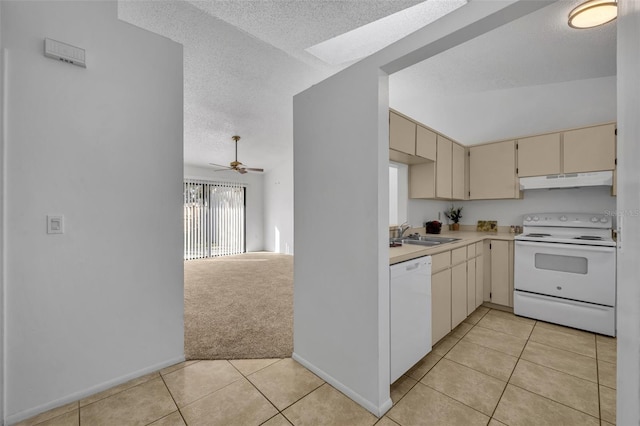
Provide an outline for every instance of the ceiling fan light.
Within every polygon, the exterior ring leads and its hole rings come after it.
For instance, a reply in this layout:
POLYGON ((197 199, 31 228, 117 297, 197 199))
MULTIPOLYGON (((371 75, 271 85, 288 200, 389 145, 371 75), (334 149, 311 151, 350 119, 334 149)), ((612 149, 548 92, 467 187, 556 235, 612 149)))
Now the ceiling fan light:
POLYGON ((569 13, 568 24, 571 28, 582 29, 591 28, 603 25, 616 19, 617 15, 617 1, 613 0, 588 0, 575 8, 569 13))

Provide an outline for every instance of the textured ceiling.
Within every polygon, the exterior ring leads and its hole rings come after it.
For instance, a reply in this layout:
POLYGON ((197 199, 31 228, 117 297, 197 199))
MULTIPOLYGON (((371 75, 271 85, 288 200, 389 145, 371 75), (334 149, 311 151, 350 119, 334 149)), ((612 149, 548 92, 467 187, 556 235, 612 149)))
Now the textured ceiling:
MULTIPOLYGON (((309 47, 422 2, 422 0, 256 0, 195 1, 188 2, 209 14, 227 22, 234 26, 306 63, 333 71, 337 70, 304 51, 309 47)), ((434 4, 443 3, 443 0, 435 1, 431 0, 434 4)))
POLYGON ((591 124, 590 117, 600 120, 615 120, 615 83, 612 91, 609 77, 616 75, 616 21, 594 29, 578 30, 570 28, 567 24, 568 13, 583 0, 561 0, 454 48, 390 76, 390 105, 466 145, 591 124), (579 95, 573 100, 566 97, 575 95, 570 90, 578 90, 579 95), (591 86, 593 93, 580 93, 591 86), (597 111, 598 107, 606 105, 607 111, 597 111), (490 105, 491 109, 483 107, 483 99, 490 105), (580 114, 587 122, 580 121, 580 114))
POLYGON ((283 153, 290 155, 293 137, 292 108, 293 96, 350 64, 330 66, 304 51, 310 46, 420 2, 420 0, 369 0, 343 1, 311 0, 171 1, 120 0, 118 18, 184 44, 184 163, 194 165, 227 164, 233 160, 234 148, 231 136, 237 134, 242 137, 238 150, 239 160, 248 166, 269 169, 281 163, 283 153))
MULTIPOLYGON (((184 160, 186 164, 203 165, 210 163, 226 164, 233 160, 234 150, 231 135, 242 135, 239 145, 239 159, 249 167, 274 168, 281 162, 283 153, 291 156, 292 136, 292 99, 294 95, 350 64, 329 65, 307 52, 307 48, 404 9, 418 4, 421 0, 305 0, 163 1, 119 0, 119 18, 174 40, 184 45, 184 135, 184 160)), ((453 94, 473 93, 615 75, 615 23, 593 30, 572 31, 566 24, 566 15, 578 0, 562 0, 557 3, 391 76, 391 100, 397 105, 422 99, 427 100, 453 94)), ((447 0, 428 0, 441 8, 447 0)), ((437 129, 454 136, 449 129, 437 129)))
POLYGON ((569 11, 583 0, 564 0, 555 3, 425 61, 392 75, 393 89, 425 93, 461 93, 505 89, 616 75, 616 22, 601 27, 587 30, 577 30, 569 28, 566 17, 569 11))

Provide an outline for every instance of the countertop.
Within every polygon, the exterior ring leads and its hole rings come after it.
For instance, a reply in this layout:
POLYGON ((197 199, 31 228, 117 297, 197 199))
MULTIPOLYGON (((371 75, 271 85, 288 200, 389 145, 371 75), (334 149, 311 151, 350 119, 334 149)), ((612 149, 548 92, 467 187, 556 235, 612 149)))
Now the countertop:
MULTIPOLYGON (((428 247, 412 244, 404 244, 400 247, 390 247, 389 250, 390 265, 423 256, 431 255, 465 246, 477 242, 487 239, 513 241, 517 234, 506 232, 487 232, 465 231, 443 231, 442 233, 432 235, 437 236, 459 238, 462 240, 435 247, 428 247)), ((420 234, 425 236, 424 228, 420 228, 420 234)))

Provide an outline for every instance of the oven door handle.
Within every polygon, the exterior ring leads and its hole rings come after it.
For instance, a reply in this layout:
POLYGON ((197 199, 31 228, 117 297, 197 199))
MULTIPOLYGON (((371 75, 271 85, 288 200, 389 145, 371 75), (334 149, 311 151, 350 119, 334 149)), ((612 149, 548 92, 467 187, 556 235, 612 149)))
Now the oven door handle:
POLYGON ((593 252, 598 252, 611 253, 616 251, 616 248, 611 246, 594 246, 578 244, 552 243, 535 242, 521 241, 515 241, 516 247, 520 246, 521 247, 545 248, 549 248, 564 249, 569 248, 575 250, 593 252))

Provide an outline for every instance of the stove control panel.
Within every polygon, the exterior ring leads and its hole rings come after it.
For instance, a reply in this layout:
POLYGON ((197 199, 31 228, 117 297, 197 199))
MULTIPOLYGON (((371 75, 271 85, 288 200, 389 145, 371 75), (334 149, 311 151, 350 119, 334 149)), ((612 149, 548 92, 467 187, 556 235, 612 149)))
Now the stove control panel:
POLYGON ((525 215, 523 219, 523 225, 528 226, 547 226, 570 227, 599 228, 611 228, 612 224, 611 217, 601 214, 577 213, 538 213, 525 215))

